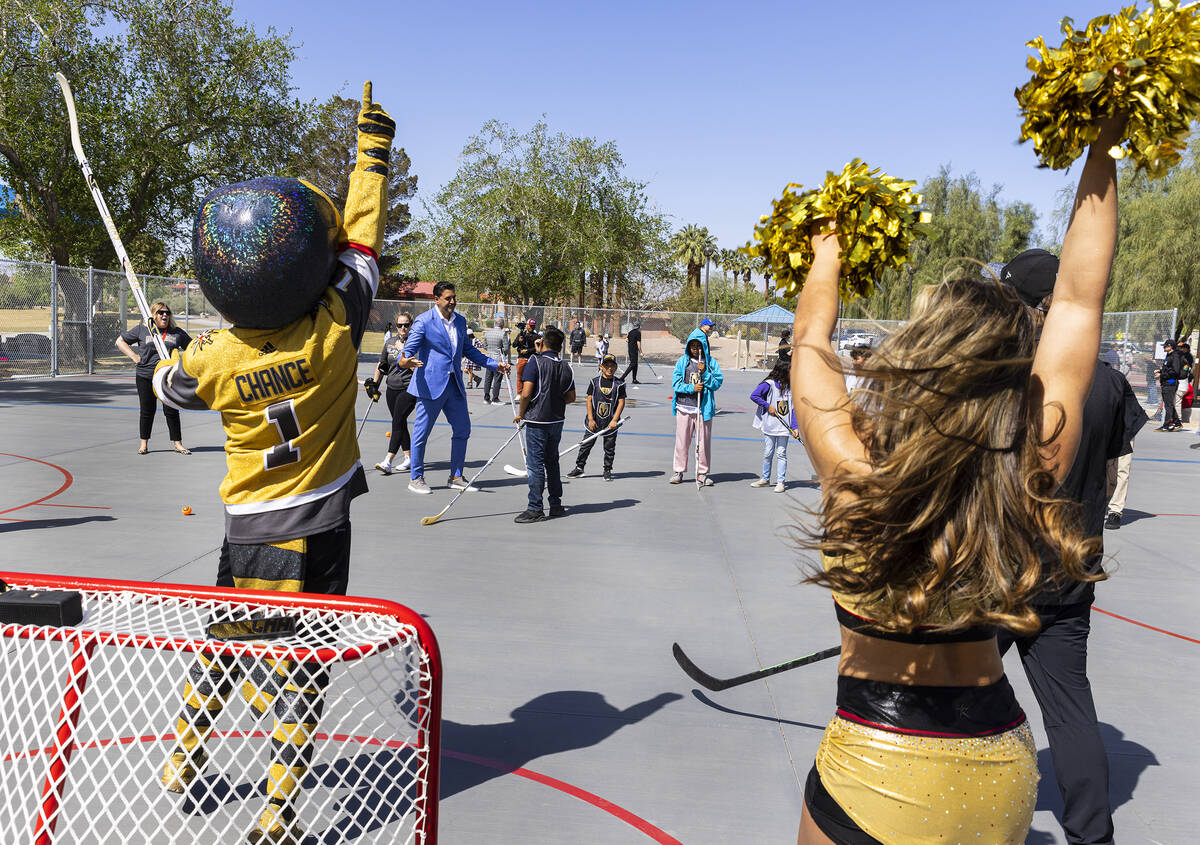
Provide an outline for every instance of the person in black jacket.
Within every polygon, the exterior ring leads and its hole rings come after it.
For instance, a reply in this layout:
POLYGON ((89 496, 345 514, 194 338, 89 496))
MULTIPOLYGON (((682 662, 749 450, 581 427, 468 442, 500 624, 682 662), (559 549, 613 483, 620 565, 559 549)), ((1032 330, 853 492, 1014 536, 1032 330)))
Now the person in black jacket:
POLYGON ((1176 396, 1179 384, 1179 380, 1183 364, 1181 357, 1175 348, 1175 342, 1169 339, 1163 342, 1165 357, 1163 363, 1154 373, 1158 378, 1162 396, 1163 410, 1162 424, 1156 431, 1176 431, 1182 429, 1182 423, 1176 410, 1176 396))
POLYGON ((517 335, 512 344, 516 351, 517 356, 516 375, 516 390, 519 395, 523 385, 523 376, 528 360, 536 354, 536 344, 538 337, 535 320, 529 319, 527 323, 517 335))
MULTIPOLYGON (((1018 636, 1001 629, 997 640, 1002 655, 1015 645, 1042 713, 1063 805, 1062 824, 1069 843, 1113 843, 1113 826, 1108 794, 1108 765, 1086 669, 1094 583, 1056 580, 1057 561, 1047 555, 1042 562, 1051 576, 1033 604, 1043 624, 1037 634, 1018 636)), ((1089 537, 1102 538, 1109 498, 1108 463, 1123 453, 1148 418, 1123 375, 1108 364, 1098 361, 1084 408, 1080 441, 1074 462, 1058 493, 1081 503, 1084 534, 1089 537)), ((1052 291, 1058 260, 1040 251, 1035 261, 1022 261, 1020 255, 1005 267, 1001 275, 1031 307, 1041 305, 1052 291)), ((1088 561, 1089 572, 1102 577, 1101 553, 1088 561)))
MULTIPOLYGON (((170 307, 163 301, 152 304, 149 325, 139 324, 124 332, 114 341, 117 348, 137 365, 135 370, 140 412, 139 419, 139 455, 148 454, 148 442, 152 431, 155 412, 158 402, 153 390, 152 379, 160 357, 151 336, 152 332, 160 336, 168 353, 175 349, 185 350, 191 341, 191 337, 174 323, 170 307), (134 352, 133 345, 138 345, 138 350, 134 352)), ((163 403, 163 414, 167 422, 169 435, 176 453, 187 455, 192 453, 182 443, 180 414, 178 409, 163 403)))
POLYGON ((408 428, 407 419, 416 406, 416 397, 409 394, 407 389, 412 377, 413 367, 421 365, 419 359, 404 358, 403 350, 413 323, 413 315, 408 312, 401 312, 397 317, 394 334, 384 343, 374 375, 364 383, 368 396, 377 401, 379 394, 380 380, 386 376, 386 403, 392 418, 388 450, 384 459, 374 466, 384 475, 390 475, 394 471, 410 469, 411 436, 408 428), (403 451, 403 461, 398 465, 392 465, 398 451, 403 451))

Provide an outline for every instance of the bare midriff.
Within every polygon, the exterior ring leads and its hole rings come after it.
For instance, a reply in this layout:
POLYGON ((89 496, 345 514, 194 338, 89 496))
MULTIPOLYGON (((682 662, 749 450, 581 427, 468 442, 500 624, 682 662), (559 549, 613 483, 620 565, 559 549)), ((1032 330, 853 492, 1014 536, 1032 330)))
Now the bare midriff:
POLYGON ((1004 673, 995 638, 979 641, 939 644, 911 644, 875 638, 841 627, 842 650, 838 670, 840 675, 899 684, 925 686, 985 686, 999 680, 1004 673))

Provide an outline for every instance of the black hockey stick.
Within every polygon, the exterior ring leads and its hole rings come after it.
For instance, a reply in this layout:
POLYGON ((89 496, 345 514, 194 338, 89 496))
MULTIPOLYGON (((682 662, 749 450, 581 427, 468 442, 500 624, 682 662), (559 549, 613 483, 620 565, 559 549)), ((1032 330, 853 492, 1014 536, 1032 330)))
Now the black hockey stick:
POLYGON ((674 642, 672 649, 675 659, 686 674, 697 683, 712 691, 722 691, 729 688, 758 680, 802 666, 829 658, 840 654, 841 650, 840 646, 827 649, 753 672, 727 679, 719 679, 702 671, 689 659, 678 644, 674 642))

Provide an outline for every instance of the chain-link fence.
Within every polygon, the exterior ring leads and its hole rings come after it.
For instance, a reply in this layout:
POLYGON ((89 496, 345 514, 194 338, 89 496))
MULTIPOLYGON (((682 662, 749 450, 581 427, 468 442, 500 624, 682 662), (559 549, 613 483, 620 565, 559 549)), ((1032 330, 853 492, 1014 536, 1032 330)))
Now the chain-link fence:
MULTIPOLYGON (((124 371, 132 365, 114 346, 117 336, 143 319, 124 273, 0 259, 0 378, 124 371)), ((503 317, 512 337, 531 318, 540 330, 554 324, 569 334, 579 323, 587 335, 583 355, 594 359, 598 340, 606 338, 611 352, 623 360, 628 356, 628 332, 637 324, 641 330, 642 357, 654 364, 672 365, 682 352, 684 341, 706 316, 716 324, 708 342, 722 368, 767 369, 773 365, 782 332, 790 328, 790 316, 757 321, 743 315, 459 302, 458 309, 477 333, 492 327, 503 317)), ((1176 311, 1109 313, 1104 317, 1101 353, 1114 357, 1140 397, 1151 407, 1160 402, 1154 360, 1162 357, 1161 341, 1170 336, 1176 324, 1176 311)), ((138 276, 148 303, 166 302, 179 326, 192 335, 224 325, 222 319, 191 279, 138 276)), ((860 345, 876 345, 900 325, 901 321, 840 318, 831 341, 839 352, 860 345)), ((415 315, 434 306, 431 301, 376 300, 362 352, 376 354, 389 323, 403 310, 415 315)))

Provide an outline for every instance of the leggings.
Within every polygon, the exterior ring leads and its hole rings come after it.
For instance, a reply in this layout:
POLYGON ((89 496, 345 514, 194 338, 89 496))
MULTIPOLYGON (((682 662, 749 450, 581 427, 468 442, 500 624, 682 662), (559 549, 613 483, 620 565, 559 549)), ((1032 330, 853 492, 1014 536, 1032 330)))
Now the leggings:
POLYGON ((398 390, 388 387, 386 391, 386 402, 392 417, 392 426, 388 449, 388 453, 395 454, 399 451, 409 452, 411 444, 407 421, 408 417, 416 406, 416 399, 405 390, 398 390))
MULTIPOLYGON (((140 410, 139 423, 139 438, 143 440, 149 440, 151 435, 155 412, 158 404, 158 400, 154 393, 151 379, 139 376, 135 378, 139 401, 140 410)), ((163 413, 167 422, 170 439, 174 442, 181 441, 181 428, 179 410, 163 404, 163 413)))

